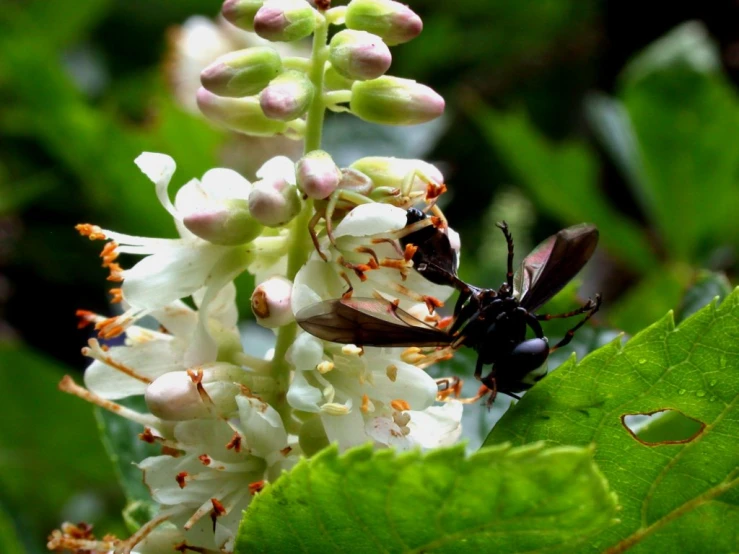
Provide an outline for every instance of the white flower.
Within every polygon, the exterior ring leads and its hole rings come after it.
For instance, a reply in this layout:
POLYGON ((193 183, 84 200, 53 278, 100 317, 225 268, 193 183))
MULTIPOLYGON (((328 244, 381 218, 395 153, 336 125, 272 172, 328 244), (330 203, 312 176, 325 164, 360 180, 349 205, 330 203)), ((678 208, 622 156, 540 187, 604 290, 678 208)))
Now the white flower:
POLYGON ((160 504, 162 512, 168 514, 168 520, 180 527, 188 546, 230 551, 243 511, 251 501, 252 495, 259 491, 266 479, 274 479, 284 470, 289 469, 297 459, 297 453, 289 443, 287 434, 277 412, 265 403, 255 398, 238 395, 236 399, 237 410, 233 419, 196 420, 178 423, 174 428, 173 439, 163 439, 163 444, 181 452, 179 456, 163 455, 145 459, 139 465, 144 474, 144 482, 149 487, 153 499, 160 504))
MULTIPOLYGON (((235 171, 219 168, 207 171, 202 180, 193 179, 178 191, 174 205, 170 201, 166 191, 175 169, 175 161, 164 154, 144 153, 136 159, 137 165, 155 185, 158 198, 163 206, 173 217, 181 237, 177 239, 164 239, 140 237, 122 234, 89 225, 78 225, 79 231, 93 239, 110 239, 103 251, 104 265, 111 270, 111 280, 124 281, 119 293, 130 307, 121 315, 96 324, 101 338, 115 337, 138 320, 183 298, 191 296, 200 303, 197 324, 184 357, 187 366, 215 361, 217 353, 217 343, 211 335, 207 324, 212 303, 223 288, 248 267, 277 269, 283 262, 287 240, 281 231, 272 232, 271 236, 259 237, 244 245, 228 246, 213 243, 197 237, 184 226, 183 218, 218 202, 238 200, 246 202, 252 185, 235 171), (115 262, 121 253, 146 256, 130 269, 123 269, 115 262)), ((279 159, 275 165, 281 174, 285 169, 279 159)), ((262 168, 261 173, 270 172, 269 168, 262 168)))
MULTIPOLYGON (((372 440, 379 444, 407 448, 415 444, 424 446, 456 440, 460 430, 461 408, 433 408, 438 389, 436 382, 421 368, 434 360, 416 349, 343 346, 323 341, 303 332, 288 351, 288 359, 296 370, 288 395, 288 401, 294 409, 319 413, 328 438, 345 448, 372 440), (436 435, 429 429, 441 422, 442 434, 436 435)), ((378 242, 378 237, 392 238, 392 232, 402 229, 406 223, 406 211, 386 204, 374 203, 360 206, 351 211, 335 230, 337 248, 331 248, 332 262, 320 262, 317 255, 300 270, 295 278, 292 299, 294 312, 324 300, 340 298, 352 284, 354 297, 381 297, 398 300, 404 308, 429 315, 425 300, 444 301, 452 289, 431 283, 412 270, 412 263, 403 257, 398 245, 391 242, 378 242)))

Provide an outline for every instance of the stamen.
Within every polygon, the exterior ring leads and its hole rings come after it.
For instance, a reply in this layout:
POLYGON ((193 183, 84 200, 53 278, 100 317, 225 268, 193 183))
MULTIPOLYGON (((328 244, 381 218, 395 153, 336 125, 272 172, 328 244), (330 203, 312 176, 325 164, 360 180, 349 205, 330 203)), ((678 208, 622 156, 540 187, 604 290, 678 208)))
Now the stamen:
POLYGON ((368 247, 364 246, 360 246, 355 249, 356 252, 361 253, 367 253, 371 255, 373 260, 377 264, 379 264, 379 260, 377 255, 374 250, 368 247))
POLYGON ((163 511, 141 527, 130 537, 123 542, 125 548, 115 550, 116 554, 130 554, 134 547, 144 539, 160 525, 178 513, 181 509, 179 506, 163 511))
POLYGON ((213 531, 215 534, 216 528, 217 518, 222 516, 226 514, 226 510, 222 503, 215 498, 212 498, 211 501, 213 508, 210 515, 213 525, 213 531))
POLYGON ((145 427, 152 427, 157 428, 162 423, 159 419, 153 416, 146 414, 142 414, 114 402, 105 399, 76 384, 69 375, 65 375, 60 382, 58 386, 59 390, 76 396, 91 403, 145 427))
POLYGON ((329 361, 323 361, 318 364, 317 363, 316 369, 319 373, 324 374, 325 374, 334 369, 335 366, 333 362, 329 361))
POLYGON ((146 384, 152 383, 151 379, 145 376, 138 374, 134 369, 116 361, 102 349, 99 343, 96 339, 89 339, 88 343, 89 347, 82 348, 82 353, 84 356, 92 358, 101 362, 117 370, 126 375, 146 384))
MULTIPOLYGON (((186 532, 201 518, 212 509, 213 505, 210 498, 202 504, 193 514, 184 525, 183 528, 186 532)), ((230 482, 217 492, 212 498, 216 499, 220 498, 223 499, 241 485, 238 483, 230 482)))
POLYGON ((248 485, 248 489, 252 496, 255 495, 263 490, 266 484, 267 483, 263 480, 259 480, 248 485))
POLYGON ((119 303, 123 301, 123 296, 122 289, 120 288, 113 288, 109 290, 110 295, 111 293, 112 298, 110 302, 114 304, 119 303))
POLYGON ((110 273, 106 280, 112 282, 122 282, 124 279, 124 271, 118 263, 113 262, 107 265, 108 270, 109 269, 110 273))
POLYGON ((418 368, 424 369, 437 362, 447 360, 453 358, 453 350, 448 347, 444 347, 432 353, 427 355, 421 360, 415 364, 418 368))
POLYGON ((410 406, 408 402, 402 399, 394 399, 396 400, 391 400, 390 404, 393 408, 394 409, 400 411, 405 411, 410 410, 410 406))
POLYGON ((76 225, 75 228, 82 236, 87 236, 91 240, 105 240, 106 237, 103 231, 99 226, 85 223, 76 225))
POLYGON ((108 267, 115 262, 119 255, 118 250, 118 245, 115 241, 111 241, 106 243, 102 250, 100 256, 103 260, 102 267, 108 267))
POLYGON ((67 551, 74 552, 111 552, 121 544, 120 540, 116 538, 106 536, 104 540, 96 540, 94 536, 91 532, 92 526, 84 523, 76 525, 66 522, 61 525, 61 530, 53 530, 48 538, 47 547, 50 551, 61 552, 67 551))
POLYGON ((425 356, 418 347, 410 347, 401 353, 401 360, 407 363, 414 365, 425 358, 425 356))
POLYGON ((186 485, 186 479, 189 475, 188 472, 184 471, 179 473, 178 473, 175 478, 176 481, 181 489, 184 489, 186 485))
POLYGON ((234 433, 231 439, 226 445, 226 450, 233 450, 237 453, 241 451, 242 441, 242 436, 238 433, 234 433))
POLYGON ((398 370, 397 366, 391 364, 386 367, 386 374, 389 379, 391 382, 395 382, 397 378, 398 370))
POLYGON ((367 394, 364 394, 362 398, 361 411, 364 413, 374 412, 375 408, 373 403, 372 402, 369 398, 367 394))
POLYGON ((337 416, 346 415, 350 412, 350 408, 346 405, 331 402, 323 404, 320 408, 322 411, 328 414, 337 416))
POLYGON ((346 344, 341 349, 342 353, 349 356, 361 356, 364 352, 362 348, 357 346, 353 344, 346 344))
POLYGON ((79 319, 77 326, 78 329, 82 329, 94 323, 99 320, 103 320, 93 312, 85 310, 76 310, 75 314, 79 319))
POLYGON ((410 262, 413 257, 419 248, 415 245, 410 243, 406 245, 405 250, 403 253, 403 257, 406 262, 410 262))

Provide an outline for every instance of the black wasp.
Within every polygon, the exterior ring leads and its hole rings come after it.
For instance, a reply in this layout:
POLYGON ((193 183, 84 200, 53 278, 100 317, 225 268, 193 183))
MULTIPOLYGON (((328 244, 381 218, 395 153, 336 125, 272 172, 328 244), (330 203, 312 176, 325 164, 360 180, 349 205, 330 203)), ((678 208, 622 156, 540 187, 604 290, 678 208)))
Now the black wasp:
POLYGON ((407 211, 407 229, 415 229, 400 239, 402 246, 411 244, 418 248, 413 256, 414 268, 427 279, 435 283, 455 287, 460 293, 454 311, 452 325, 443 330, 421 321, 389 301, 372 298, 345 298, 321 302, 300 311, 296 319, 302 328, 316 337, 333 342, 370 346, 392 347, 415 346, 422 347, 449 346, 455 349, 466 345, 478 353, 475 375, 491 392, 490 405, 498 392, 518 398, 516 394, 528 389, 546 374, 545 363, 550 353, 570 343, 576 331, 597 312, 600 306, 600 294, 575 311, 555 315, 534 313, 564 287, 585 265, 596 249, 599 233, 593 225, 581 224, 564 229, 539 244, 522 262, 514 277, 513 270, 514 244, 506 222, 497 224, 506 238, 508 249, 506 282, 497 290, 473 286, 459 279, 456 272, 457 260, 446 233, 435 227, 425 213, 413 208, 407 211), (539 321, 571 317, 586 313, 585 317, 551 348, 539 321), (535 338, 525 339, 528 327, 532 330, 535 338), (491 372, 483 377, 483 368, 492 364, 491 372))

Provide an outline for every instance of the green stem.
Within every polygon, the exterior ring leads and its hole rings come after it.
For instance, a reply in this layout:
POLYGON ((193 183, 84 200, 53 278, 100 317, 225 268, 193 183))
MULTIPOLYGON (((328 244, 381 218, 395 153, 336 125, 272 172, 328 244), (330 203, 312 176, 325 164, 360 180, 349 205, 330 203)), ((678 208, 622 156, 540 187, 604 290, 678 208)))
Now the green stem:
MULTIPOLYGON (((328 57, 328 23, 323 16, 314 33, 313 45, 308 76, 315 88, 316 92, 309 108, 306 119, 304 153, 320 149, 324 118, 326 108, 323 99, 323 70, 328 57)), ((276 384, 276 394, 273 405, 280 414, 287 429, 291 428, 290 411, 286 399, 289 382, 290 367, 286 359, 286 352, 295 339, 297 332, 297 323, 293 323, 279 328, 270 373, 276 384)), ((292 281, 301 267, 305 264, 312 250, 308 224, 313 214, 313 200, 308 198, 301 211, 291 224, 289 237, 287 278, 292 281)))

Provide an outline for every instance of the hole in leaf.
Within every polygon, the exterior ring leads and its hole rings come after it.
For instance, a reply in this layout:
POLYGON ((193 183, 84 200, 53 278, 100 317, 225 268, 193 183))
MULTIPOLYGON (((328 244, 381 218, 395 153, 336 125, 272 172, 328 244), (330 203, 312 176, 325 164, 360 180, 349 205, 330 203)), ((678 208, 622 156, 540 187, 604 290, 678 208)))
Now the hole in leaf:
POLYGON ((665 409, 647 413, 625 414, 621 416, 622 424, 633 437, 643 444, 651 446, 666 444, 678 444, 690 442, 699 436, 705 427, 704 423, 689 417, 677 410, 669 409, 665 409))

